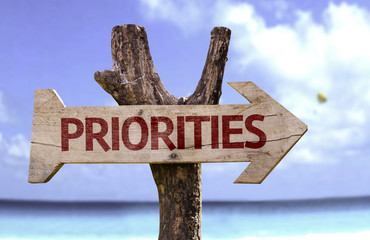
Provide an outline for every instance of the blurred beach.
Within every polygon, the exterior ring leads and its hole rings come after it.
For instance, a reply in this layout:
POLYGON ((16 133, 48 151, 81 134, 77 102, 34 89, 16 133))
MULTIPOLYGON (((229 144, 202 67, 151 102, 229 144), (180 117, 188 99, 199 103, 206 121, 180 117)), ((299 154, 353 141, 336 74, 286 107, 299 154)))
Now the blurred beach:
MULTIPOLYGON (((294 239, 300 240, 313 239, 370 239, 370 197, 284 201, 248 202, 203 202, 203 211, 202 239, 209 240, 216 239, 249 240, 271 240, 294 239)), ((40 240, 53 239, 100 239, 147 240, 157 239, 159 228, 159 210, 158 203, 152 202, 148 203, 118 202, 42 202, 1 200, 0 205, 0 239, 15 240, 36 239, 40 240)))

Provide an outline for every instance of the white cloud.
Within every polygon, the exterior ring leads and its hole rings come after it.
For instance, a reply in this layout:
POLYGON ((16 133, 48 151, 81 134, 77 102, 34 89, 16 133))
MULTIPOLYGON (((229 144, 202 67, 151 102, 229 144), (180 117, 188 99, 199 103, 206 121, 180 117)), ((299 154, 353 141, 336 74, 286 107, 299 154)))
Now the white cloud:
POLYGON ((30 141, 27 141, 25 137, 21 134, 17 134, 11 138, 8 148, 8 154, 11 156, 18 157, 29 158, 30 152, 30 141))
MULTIPOLYGON (((0 175, 8 181, 12 181, 17 179, 21 179, 26 182, 28 171, 28 166, 30 150, 30 141, 27 141, 25 137, 21 134, 18 134, 9 138, 5 136, 0 131, 0 175)), ((3 194, 0 192, 1 197, 6 197, 8 193, 3 194)))
POLYGON ((285 18, 288 16, 287 11, 293 6, 291 6, 292 4, 287 2, 286 0, 271 0, 267 1, 260 1, 259 4, 266 10, 267 10, 275 15, 275 18, 280 20, 285 18))
POLYGON ((356 6, 344 4, 338 5, 330 4, 323 14, 323 20, 321 24, 314 22, 309 12, 296 11, 296 21, 290 25, 279 25, 272 27, 266 27, 263 18, 256 13, 251 5, 241 3, 230 4, 220 10, 223 17, 222 21, 231 27, 234 33, 232 49, 239 52, 238 63, 247 69, 250 65, 258 66, 269 74, 265 78, 275 77, 267 81, 276 86, 274 90, 274 96, 285 106, 308 124, 310 130, 302 140, 291 159, 308 162, 334 162, 343 157, 342 153, 360 145, 364 145, 370 141, 366 133, 370 132, 369 121, 370 111, 368 111, 370 90, 370 49, 367 44, 370 40, 370 16, 369 12, 356 6), (326 104, 321 104, 316 101, 316 95, 319 91, 325 93, 329 99, 326 104))
POLYGON ((144 10, 143 11, 146 16, 152 19, 157 19, 171 22, 181 28, 186 32, 193 32, 201 27, 203 22, 201 19, 205 19, 207 11, 203 11, 206 5, 206 2, 193 0, 182 0, 178 1, 166 0, 141 0, 142 5, 144 10))
MULTIPOLYGON (((26 158, 29 159, 30 149, 30 141, 27 141, 23 134, 17 134, 9 138, 4 136, 3 132, 0 132, 0 163, 4 163, 8 165, 16 165, 20 162, 27 162, 22 160, 26 158)), ((4 127, 10 127, 6 125, 15 119, 10 116, 8 109, 8 106, 5 104, 4 93, 0 90, 0 124, 3 124, 4 127)))
MULTIPOLYGON (((272 87, 272 94, 280 103, 299 117, 309 126, 309 130, 289 156, 290 161, 314 163, 334 163, 345 158, 347 152, 351 152, 353 157, 353 148, 359 153, 369 145, 370 93, 370 49, 368 45, 370 41, 370 15, 369 11, 358 6, 344 3, 337 5, 331 3, 322 14, 322 18, 320 22, 315 21, 309 12, 294 10, 295 18, 290 24, 279 24, 270 27, 266 25, 263 17, 257 13, 254 7, 248 3, 220 0, 196 6, 194 1, 184 2, 177 4, 171 1, 148 1, 142 1, 147 4, 151 16, 174 23, 186 32, 197 21, 208 21, 197 26, 220 25, 229 27, 233 31, 230 49, 234 54, 233 62, 239 65, 233 69, 244 69, 239 73, 246 75, 250 71, 260 71, 261 80, 272 87), (316 100, 316 96, 320 91, 328 96, 328 103, 321 104, 316 100), (189 15, 189 19, 183 17, 189 15)), ((289 7, 285 1, 275 1, 276 11, 282 13, 289 7)))
POLYGON ((9 140, 4 138, 3 134, 0 131, 0 155, 1 157, 0 162, 6 162, 6 164, 10 165, 17 164, 21 159, 21 162, 28 162, 26 161, 22 161, 25 159, 29 160, 30 150, 30 141, 27 140, 22 134, 18 134, 10 138, 9 140))
POLYGON ((289 6, 287 2, 284 0, 275 0, 273 3, 274 6, 276 10, 275 11, 276 18, 279 19, 283 18, 289 6))

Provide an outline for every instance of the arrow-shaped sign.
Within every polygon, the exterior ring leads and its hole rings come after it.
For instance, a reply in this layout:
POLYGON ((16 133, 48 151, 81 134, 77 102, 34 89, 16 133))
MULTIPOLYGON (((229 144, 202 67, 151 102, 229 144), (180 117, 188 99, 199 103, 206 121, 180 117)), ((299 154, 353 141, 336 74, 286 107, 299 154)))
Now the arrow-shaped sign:
POLYGON ((49 181, 53 176, 64 164, 83 163, 150 163, 154 164, 177 163, 251 162, 234 183, 261 183, 307 130, 307 126, 263 91, 251 82, 230 82, 232 87, 249 100, 252 104, 230 105, 148 105, 97 107, 66 107, 53 89, 44 89, 36 90, 35 97, 32 133, 29 178, 30 183, 43 183, 49 181))

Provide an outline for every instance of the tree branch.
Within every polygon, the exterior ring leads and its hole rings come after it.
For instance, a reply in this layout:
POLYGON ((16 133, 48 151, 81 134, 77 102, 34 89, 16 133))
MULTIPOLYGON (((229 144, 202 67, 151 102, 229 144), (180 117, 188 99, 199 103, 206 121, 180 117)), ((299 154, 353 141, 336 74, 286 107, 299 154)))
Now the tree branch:
POLYGON ((150 52, 145 28, 137 25, 130 24, 128 25, 115 26, 112 31, 111 43, 113 66, 111 71, 105 70, 102 72, 96 72, 94 75, 95 80, 100 84, 103 89, 113 96, 119 105, 173 105, 177 103, 178 99, 168 92, 161 81, 155 69, 150 52))
POLYGON ((211 33, 211 38, 208 52, 207 57, 201 78, 193 94, 188 97, 185 103, 187 105, 213 105, 218 104, 222 92, 221 90, 224 71, 225 65, 227 61, 227 56, 231 33, 230 29, 223 27, 215 27, 211 33))
MULTIPOLYGON (((144 28, 136 25, 123 25, 112 28, 112 53, 113 65, 112 70, 105 70, 94 74, 95 79, 105 91, 112 95, 119 105, 137 105, 141 104, 156 105, 218 104, 221 93, 222 82, 225 64, 227 60, 227 54, 231 31, 223 27, 217 27, 212 30, 210 44, 206 61, 201 78, 193 94, 187 98, 176 98, 167 91, 160 79, 155 69, 150 52, 146 33, 144 28)), ((158 189, 160 209, 160 231, 159 240, 190 239, 201 240, 201 212, 202 208, 201 187, 201 164, 151 164, 152 174, 158 189)))

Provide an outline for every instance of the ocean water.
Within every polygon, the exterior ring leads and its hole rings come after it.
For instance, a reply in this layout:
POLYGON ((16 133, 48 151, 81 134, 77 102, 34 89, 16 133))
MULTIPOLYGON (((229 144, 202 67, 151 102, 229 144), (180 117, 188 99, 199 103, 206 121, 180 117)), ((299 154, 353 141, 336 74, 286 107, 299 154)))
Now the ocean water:
MULTIPOLYGON (((333 199, 295 201, 253 202, 203 202, 202 239, 208 240, 215 239, 261 240, 304 239, 370 239, 370 197, 363 197, 359 198, 333 199)), ((114 239, 131 240, 146 239, 157 239, 159 228, 159 210, 158 203, 124 203, 112 202, 92 203, 40 202, 0 201, 0 239, 36 239, 40 240, 53 239, 105 239, 109 240, 114 239)))

